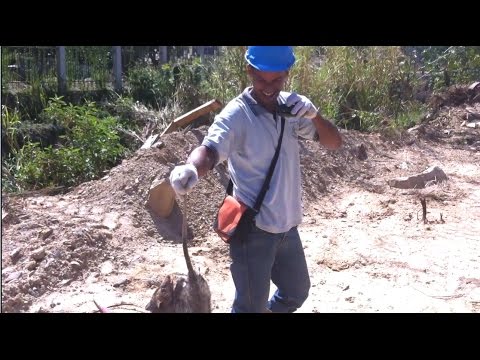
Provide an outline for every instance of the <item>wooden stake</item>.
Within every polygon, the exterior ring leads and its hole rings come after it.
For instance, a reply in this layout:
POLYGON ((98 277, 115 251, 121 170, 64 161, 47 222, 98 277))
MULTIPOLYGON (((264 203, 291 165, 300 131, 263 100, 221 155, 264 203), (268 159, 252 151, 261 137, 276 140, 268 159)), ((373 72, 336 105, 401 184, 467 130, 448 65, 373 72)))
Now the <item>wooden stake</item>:
POLYGON ((422 217, 422 218, 424 222, 425 225, 428 222, 426 216, 427 212, 426 207, 426 202, 425 198, 421 197, 423 198, 420 198, 420 200, 422 207, 423 212, 422 217))

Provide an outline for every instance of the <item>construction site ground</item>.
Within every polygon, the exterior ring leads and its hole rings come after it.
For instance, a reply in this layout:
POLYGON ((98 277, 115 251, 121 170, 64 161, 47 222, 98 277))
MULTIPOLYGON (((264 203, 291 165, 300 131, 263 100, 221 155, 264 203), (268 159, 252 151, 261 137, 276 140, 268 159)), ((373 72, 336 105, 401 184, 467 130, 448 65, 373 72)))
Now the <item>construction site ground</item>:
MULTIPOLYGON (((480 110, 480 103, 444 105, 432 118, 412 131, 394 135, 366 134, 351 130, 342 130, 343 147, 336 151, 326 151, 318 142, 300 141, 304 213, 303 223, 299 227, 311 278, 311 292, 298 313, 404 312, 425 313, 480 313, 480 129, 465 126, 466 106, 480 110), (432 166, 439 166, 448 177, 447 181, 420 189, 400 189, 389 186, 388 181, 397 177, 417 174, 432 166), (426 199, 426 222, 422 219, 421 197, 426 199)), ((92 313, 97 311, 94 300, 116 312, 141 312, 165 276, 170 273, 187 271, 181 245, 182 204, 179 198, 170 217, 160 218, 146 206, 149 188, 154 180, 166 178, 173 167, 182 161, 201 141, 208 128, 203 127, 184 132, 176 132, 162 136, 163 147, 140 150, 111 170, 101 179, 82 184, 67 193, 52 195, 39 192, 15 196, 2 195, 2 312, 92 313)), ((228 246, 212 231, 212 221, 225 192, 228 174, 222 163, 200 181, 189 197, 188 215, 189 249, 194 266, 206 279, 212 292, 212 313, 230 312, 235 290, 229 268, 228 246)))

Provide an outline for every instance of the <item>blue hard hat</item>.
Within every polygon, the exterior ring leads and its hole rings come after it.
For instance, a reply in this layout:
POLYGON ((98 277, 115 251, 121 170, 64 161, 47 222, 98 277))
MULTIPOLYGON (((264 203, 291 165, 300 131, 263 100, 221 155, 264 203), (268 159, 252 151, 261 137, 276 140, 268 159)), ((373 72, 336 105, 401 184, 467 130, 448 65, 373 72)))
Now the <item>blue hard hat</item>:
POLYGON ((295 63, 295 57, 293 51, 293 47, 289 46, 249 46, 245 54, 245 59, 251 66, 260 71, 265 71, 274 72, 287 70, 295 63))

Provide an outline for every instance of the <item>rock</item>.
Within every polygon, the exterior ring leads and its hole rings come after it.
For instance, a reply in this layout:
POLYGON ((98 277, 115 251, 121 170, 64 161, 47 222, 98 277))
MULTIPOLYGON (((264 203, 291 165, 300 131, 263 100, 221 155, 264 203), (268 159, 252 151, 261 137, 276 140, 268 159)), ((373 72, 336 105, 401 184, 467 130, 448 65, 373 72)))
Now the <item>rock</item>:
MULTIPOLYGON (((411 128, 410 128, 407 130, 409 133, 417 131, 422 134, 425 134, 425 124, 420 124, 415 126, 411 128)), ((428 118, 428 115, 427 116, 428 118)))
POLYGON ((9 273, 5 280, 6 284, 7 283, 11 281, 15 280, 21 277, 22 273, 21 271, 15 271, 17 272, 13 272, 9 273))
POLYGON ((2 273, 2 277, 6 276, 15 270, 15 267, 11 266, 9 267, 7 267, 3 269, 2 270, 1 275, 2 273))
POLYGON ((7 222, 8 222, 10 215, 10 213, 6 212, 2 207, 2 221, 6 223, 7 222))
POLYGON ((446 175, 440 167, 436 166, 429 168, 422 173, 408 177, 403 177, 389 180, 388 184, 392 187, 403 189, 417 189, 424 188, 428 185, 431 185, 445 181, 448 179, 446 175))
POLYGON ((157 233, 156 232, 154 229, 148 228, 146 232, 148 236, 152 237, 153 236, 157 233))
POLYGON ((126 285, 131 282, 130 281, 128 278, 123 278, 118 281, 116 281, 113 285, 113 287, 119 287, 123 285, 126 285))
POLYGON ((10 257, 13 263, 15 263, 20 259, 23 254, 22 253, 22 249, 20 248, 16 248, 11 252, 10 257))
POLYGON ((76 270, 80 270, 82 268, 83 264, 80 260, 73 260, 75 261, 71 261, 69 264, 72 268, 72 269, 76 270))
POLYGON ((32 261, 27 264, 27 269, 31 271, 31 270, 35 270, 38 265, 36 261, 32 261))
POLYGON ((357 147, 357 158, 362 161, 367 159, 368 157, 366 147, 364 144, 362 144, 357 147))
POLYGON ((113 263, 110 261, 105 261, 101 266, 101 270, 100 270, 103 275, 107 275, 113 272, 114 268, 113 263))
POLYGON ((110 230, 114 230, 119 224, 118 222, 119 214, 115 212, 110 212, 106 214, 105 215, 102 224, 110 230))
POLYGON ((51 228, 48 229, 44 231, 42 231, 39 233, 39 237, 43 240, 47 239, 53 232, 53 229, 49 229, 51 228))
POLYGON ((469 91, 473 91, 478 88, 479 90, 480 88, 480 82, 475 82, 471 84, 468 89, 469 91))
POLYGON ((46 255, 45 247, 44 249, 43 247, 38 249, 33 252, 32 251, 31 258, 32 258, 37 261, 39 262, 39 261, 43 260, 43 259, 46 255))
POLYGON ((162 141, 158 141, 151 146, 152 148, 163 149, 161 148, 165 147, 165 145, 162 141))
POLYGON ((61 287, 69 285, 73 280, 74 279, 66 279, 62 280, 59 284, 59 287, 61 287))

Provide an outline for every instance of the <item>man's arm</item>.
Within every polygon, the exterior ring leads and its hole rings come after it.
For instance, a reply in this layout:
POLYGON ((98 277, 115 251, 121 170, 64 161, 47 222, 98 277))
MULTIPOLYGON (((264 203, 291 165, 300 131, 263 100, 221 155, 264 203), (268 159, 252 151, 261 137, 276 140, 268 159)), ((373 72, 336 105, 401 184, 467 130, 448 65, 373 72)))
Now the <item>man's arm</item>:
POLYGON ((289 107, 293 106, 291 113, 293 115, 300 118, 302 117, 310 119, 312 120, 318 134, 320 143, 328 149, 333 150, 338 149, 342 144, 342 140, 339 132, 335 125, 334 125, 329 121, 323 118, 311 101, 305 96, 295 93, 291 93, 286 100, 285 104, 289 107))
POLYGON ((327 149, 332 150, 338 149, 342 144, 342 139, 338 130, 336 126, 329 121, 325 119, 317 112, 317 114, 312 120, 316 128, 319 138, 319 142, 327 148, 327 149))
POLYGON ((192 164, 196 167, 199 177, 203 177, 207 174, 209 170, 213 169, 217 158, 216 150, 203 145, 201 145, 192 151, 186 162, 192 164))

